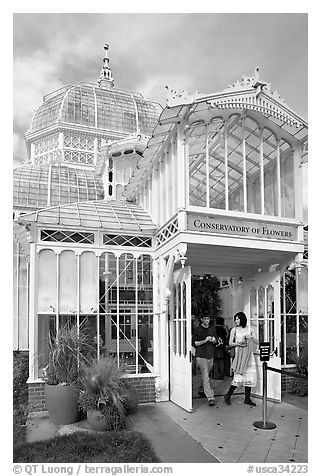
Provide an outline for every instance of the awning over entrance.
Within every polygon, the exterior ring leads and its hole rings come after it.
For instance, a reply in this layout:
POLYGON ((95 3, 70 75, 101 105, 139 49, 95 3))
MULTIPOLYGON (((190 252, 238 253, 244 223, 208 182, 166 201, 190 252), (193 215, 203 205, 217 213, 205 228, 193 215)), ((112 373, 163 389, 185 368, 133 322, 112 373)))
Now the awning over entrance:
POLYGON ((187 259, 186 264, 192 268, 192 273, 201 275, 206 274, 210 274, 218 276, 239 276, 248 277, 277 268, 289 263, 295 257, 295 253, 275 250, 265 250, 254 248, 231 247, 202 244, 189 243, 187 246, 187 259))

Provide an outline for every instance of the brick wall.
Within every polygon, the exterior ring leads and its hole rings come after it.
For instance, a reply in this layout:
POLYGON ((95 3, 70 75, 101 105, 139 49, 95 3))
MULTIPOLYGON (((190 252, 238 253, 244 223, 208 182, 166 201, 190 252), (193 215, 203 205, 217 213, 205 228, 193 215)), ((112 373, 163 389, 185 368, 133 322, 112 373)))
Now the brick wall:
MULTIPOLYGON (((149 376, 144 377, 142 376, 131 376, 124 379, 138 392, 138 399, 139 403, 155 403, 156 398, 155 385, 155 377, 149 376)), ((45 384, 42 382, 35 383, 28 383, 28 400, 31 407, 31 412, 37 412, 46 411, 46 408, 44 394, 44 388, 45 384)))
POLYGON ((129 377, 125 379, 138 394, 139 403, 155 403, 156 398, 155 383, 155 377, 150 376, 142 377, 129 377))
MULTIPOLYGON (((281 393, 284 393, 292 391, 295 386, 302 387, 306 385, 307 385, 307 381, 293 377, 289 375, 281 374, 281 393)), ((297 372, 297 368, 286 368, 285 370, 289 371, 290 372, 297 372)))
POLYGON ((40 382, 42 383, 28 383, 28 400, 29 404, 31 407, 31 412, 38 412, 45 411, 46 409, 44 394, 44 383, 40 382))

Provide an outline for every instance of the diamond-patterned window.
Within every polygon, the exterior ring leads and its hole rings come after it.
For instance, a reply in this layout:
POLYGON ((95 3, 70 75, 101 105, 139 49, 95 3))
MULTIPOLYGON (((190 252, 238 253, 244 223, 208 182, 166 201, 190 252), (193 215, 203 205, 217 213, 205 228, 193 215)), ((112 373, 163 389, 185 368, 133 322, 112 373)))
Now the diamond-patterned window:
POLYGON ((75 232, 67 230, 41 230, 41 240, 44 241, 65 242, 72 243, 79 243, 94 244, 94 233, 79 232, 75 232))
POLYGON ((152 245, 152 240, 150 237, 140 236, 130 236, 118 235, 104 234, 103 237, 103 244, 106 245, 124 246, 141 247, 151 247, 152 245))

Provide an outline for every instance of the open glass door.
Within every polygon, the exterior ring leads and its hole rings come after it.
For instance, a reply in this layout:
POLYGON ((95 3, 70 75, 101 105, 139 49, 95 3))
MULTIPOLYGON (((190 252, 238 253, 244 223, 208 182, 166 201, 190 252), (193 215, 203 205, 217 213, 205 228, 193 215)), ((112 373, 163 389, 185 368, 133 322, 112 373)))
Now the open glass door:
MULTIPOLYGON (((244 311, 250 320, 251 326, 256 330, 259 341, 270 342, 271 356, 267 366, 279 369, 281 368, 280 347, 280 272, 262 273, 244 284, 244 311)), ((281 374, 276 372, 268 371, 267 376, 267 397, 272 400, 277 401, 281 401, 281 374)), ((259 358, 259 352, 255 356, 257 368, 257 374, 258 378, 256 387, 253 390, 253 395, 262 396, 263 387, 262 380, 262 363, 259 358)))
POLYGON ((192 411, 192 376, 191 353, 191 267, 186 267, 173 272, 173 285, 170 300, 170 305, 169 309, 170 313, 170 330, 170 400, 188 411, 192 411))

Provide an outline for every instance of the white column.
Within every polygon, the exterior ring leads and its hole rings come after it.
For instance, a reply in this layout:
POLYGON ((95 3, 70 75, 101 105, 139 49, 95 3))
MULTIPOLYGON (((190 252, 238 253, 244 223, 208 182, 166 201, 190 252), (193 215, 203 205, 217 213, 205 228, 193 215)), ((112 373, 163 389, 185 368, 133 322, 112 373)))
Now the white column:
POLYGON ((163 258, 159 258, 159 264, 157 267, 157 272, 153 275, 157 277, 156 287, 159 287, 158 299, 160 299, 159 305, 158 324, 158 333, 157 340, 158 344, 157 355, 157 371, 159 374, 159 379, 158 386, 159 390, 158 397, 158 401, 167 401, 169 398, 169 370, 168 347, 168 315, 164 306, 165 304, 165 291, 164 287, 165 267, 165 261, 163 258))
POLYGON ((60 260, 60 252, 57 252, 56 255, 56 303, 55 307, 56 317, 56 331, 58 334, 59 326, 59 284, 60 280, 59 280, 60 260))
POLYGON ((158 188, 159 190, 158 183, 158 176, 156 168, 156 163, 153 167, 152 174, 152 186, 151 190, 152 198, 152 205, 151 210, 152 208, 152 217, 154 222, 158 225, 159 225, 158 209, 158 199, 159 193, 158 188))
POLYGON ((37 293, 37 277, 36 279, 37 274, 36 271, 38 263, 38 257, 36 251, 36 246, 33 242, 30 245, 30 280, 29 284, 30 286, 29 291, 30 295, 29 306, 29 380, 34 381, 37 377, 37 372, 38 362, 37 353, 38 349, 37 340, 38 330, 37 307, 36 299, 37 293))
POLYGON ((119 349, 120 345, 119 340, 119 314, 120 310, 119 301, 119 256, 116 256, 116 277, 117 287, 116 291, 117 307, 117 314, 116 318, 117 332, 116 334, 117 338, 116 348, 117 356, 117 361, 119 366, 119 349))
POLYGON ((96 299, 96 309, 97 309, 96 313, 96 317, 97 321, 96 320, 97 328, 97 355, 98 361, 100 358, 100 307, 99 303, 100 297, 99 289, 100 285, 99 266, 99 261, 100 257, 97 253, 96 255, 97 271, 97 287, 96 292, 97 290, 96 299))
POLYGON ((185 159, 184 157, 185 165, 185 202, 186 206, 189 206, 190 202, 189 198, 190 196, 190 186, 189 167, 190 167, 189 160, 189 133, 187 128, 185 128, 185 139, 184 143, 185 147, 185 159))
POLYGON ((227 121, 224 121, 224 138, 225 158, 225 210, 229 210, 229 199, 228 180, 228 146, 227 127, 227 121))
POLYGON ((177 210, 177 205, 176 201, 177 193, 177 184, 176 173, 176 169, 175 165, 176 159, 174 151, 174 142, 175 141, 171 140, 170 147, 170 161, 171 165, 172 181, 172 190, 171 211, 171 216, 174 215, 177 210))
POLYGON ((246 158, 246 151, 245 130, 245 117, 243 117, 242 120, 242 142, 243 162, 243 195, 244 207, 243 209, 246 214, 247 212, 247 179, 246 158))
MULTIPOLYGON (((294 196, 295 214, 295 218, 303 222, 303 192, 302 175, 301 152, 301 144, 297 143, 294 148, 293 153, 294 180, 294 196)), ((303 240, 303 228, 299 231, 301 231, 301 235, 298 239, 303 240)))
POLYGON ((138 335, 138 268, 138 260, 137 256, 133 257, 133 258, 135 265, 135 370, 137 374, 138 372, 138 350, 139 352, 138 340, 139 336, 138 335))
POLYGON ((79 332, 80 318, 80 253, 78 253, 76 254, 77 258, 77 328, 79 332))
POLYGON ((167 148, 166 151, 164 155, 164 192, 163 201, 164 201, 163 205, 164 209, 164 213, 163 217, 165 223, 169 218, 169 212, 168 208, 169 196, 169 169, 168 171, 169 166, 168 162, 169 156, 167 148))
POLYGON ((210 199, 209 194, 210 196, 209 189, 209 150, 208 131, 208 124, 206 124, 205 131, 205 137, 206 161, 206 207, 209 208, 210 206, 210 199))
POLYGON ((165 197, 164 176, 164 163, 163 156, 162 156, 159 161, 159 171, 158 169, 159 183, 158 201, 159 219, 159 225, 161 226, 164 222, 165 207, 166 203, 164 199, 165 197))
POLYGON ((280 158, 280 141, 281 140, 277 139, 277 190, 278 210, 278 215, 280 218, 282 213, 281 196, 281 177, 280 158))
POLYGON ((263 131, 264 130, 260 129, 260 180, 261 200, 261 214, 264 215, 265 213, 264 194, 264 150, 263 135, 263 131))
POLYGON ((176 149, 177 153, 176 168, 176 183, 178 193, 177 200, 177 209, 184 208, 186 207, 185 200, 185 164, 184 141, 184 127, 185 125, 183 121, 177 127, 177 140, 176 149))

